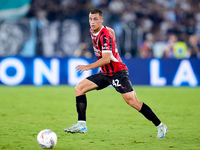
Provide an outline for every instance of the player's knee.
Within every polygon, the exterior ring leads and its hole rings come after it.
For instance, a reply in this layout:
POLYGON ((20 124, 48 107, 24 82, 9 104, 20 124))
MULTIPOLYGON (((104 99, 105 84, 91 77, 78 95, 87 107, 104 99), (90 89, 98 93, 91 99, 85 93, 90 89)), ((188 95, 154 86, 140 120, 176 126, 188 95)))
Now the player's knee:
POLYGON ((134 108, 138 110, 140 110, 142 104, 137 98, 137 97, 130 95, 128 95, 125 97, 124 98, 127 104, 134 108))
POLYGON ((75 88, 75 93, 76 95, 80 95, 84 94, 83 89, 82 90, 81 86, 77 85, 75 88))
POLYGON ((127 104, 139 111, 141 109, 142 103, 138 101, 130 100, 131 101, 127 101, 127 104))
POLYGON ((134 107, 136 104, 134 100, 132 99, 126 99, 126 101, 125 99, 126 103, 132 107, 134 107))
POLYGON ((133 106, 134 104, 134 100, 132 96, 128 95, 127 94, 124 98, 124 99, 128 105, 133 106))

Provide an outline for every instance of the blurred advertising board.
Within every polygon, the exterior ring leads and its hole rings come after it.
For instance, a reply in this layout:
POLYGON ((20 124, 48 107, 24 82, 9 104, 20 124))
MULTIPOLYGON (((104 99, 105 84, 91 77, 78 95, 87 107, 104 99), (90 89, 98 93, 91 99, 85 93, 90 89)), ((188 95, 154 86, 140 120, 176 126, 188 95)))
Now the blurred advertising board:
MULTIPOLYGON (((80 64, 88 64, 93 62, 97 60, 95 57, 88 59, 80 57, 70 57, 62 58, 52 57, 48 58, 44 57, 0 57, 0 84, 11 86, 22 85, 26 84, 31 85, 39 86, 46 85, 54 85, 54 86, 63 84, 70 85, 74 86, 86 77, 99 71, 99 69, 95 69, 83 72, 84 73, 76 73, 75 67, 80 64)), ((128 66, 130 73, 130 79, 133 85, 140 85, 161 86, 165 86, 169 85, 174 86, 190 86, 192 87, 199 86, 200 72, 200 59, 148 59, 132 58, 130 59, 123 59, 124 63, 128 66)))

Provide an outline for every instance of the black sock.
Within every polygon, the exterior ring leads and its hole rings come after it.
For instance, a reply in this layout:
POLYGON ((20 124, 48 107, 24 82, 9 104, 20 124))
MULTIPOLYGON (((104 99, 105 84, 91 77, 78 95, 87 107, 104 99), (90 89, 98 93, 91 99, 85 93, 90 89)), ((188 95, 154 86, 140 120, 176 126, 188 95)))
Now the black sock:
POLYGON ((86 121, 86 112, 87 102, 86 95, 79 95, 81 96, 77 96, 76 99, 76 104, 78 115, 78 120, 81 120, 86 121))
POLYGON ((155 126, 158 126, 161 122, 158 118, 153 112, 149 106, 147 106, 144 102, 140 111, 147 119, 153 122, 155 126))

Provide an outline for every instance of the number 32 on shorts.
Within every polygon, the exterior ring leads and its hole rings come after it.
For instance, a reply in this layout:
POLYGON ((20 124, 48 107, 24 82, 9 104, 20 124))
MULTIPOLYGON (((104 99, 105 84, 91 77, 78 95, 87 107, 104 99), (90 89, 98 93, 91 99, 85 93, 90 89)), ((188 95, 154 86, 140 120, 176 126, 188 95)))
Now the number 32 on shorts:
POLYGON ((120 84, 118 79, 113 79, 112 82, 113 86, 118 87, 120 87, 122 85, 120 84))

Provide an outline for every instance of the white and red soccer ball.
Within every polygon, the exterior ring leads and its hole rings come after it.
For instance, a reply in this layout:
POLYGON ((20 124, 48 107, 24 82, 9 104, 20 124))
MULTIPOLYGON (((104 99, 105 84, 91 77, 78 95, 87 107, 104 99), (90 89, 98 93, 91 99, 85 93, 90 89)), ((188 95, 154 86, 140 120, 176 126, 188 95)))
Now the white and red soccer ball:
POLYGON ((57 135, 52 130, 48 129, 43 129, 45 130, 40 131, 37 137, 38 144, 41 148, 48 149, 52 148, 56 145, 57 141, 57 135))

